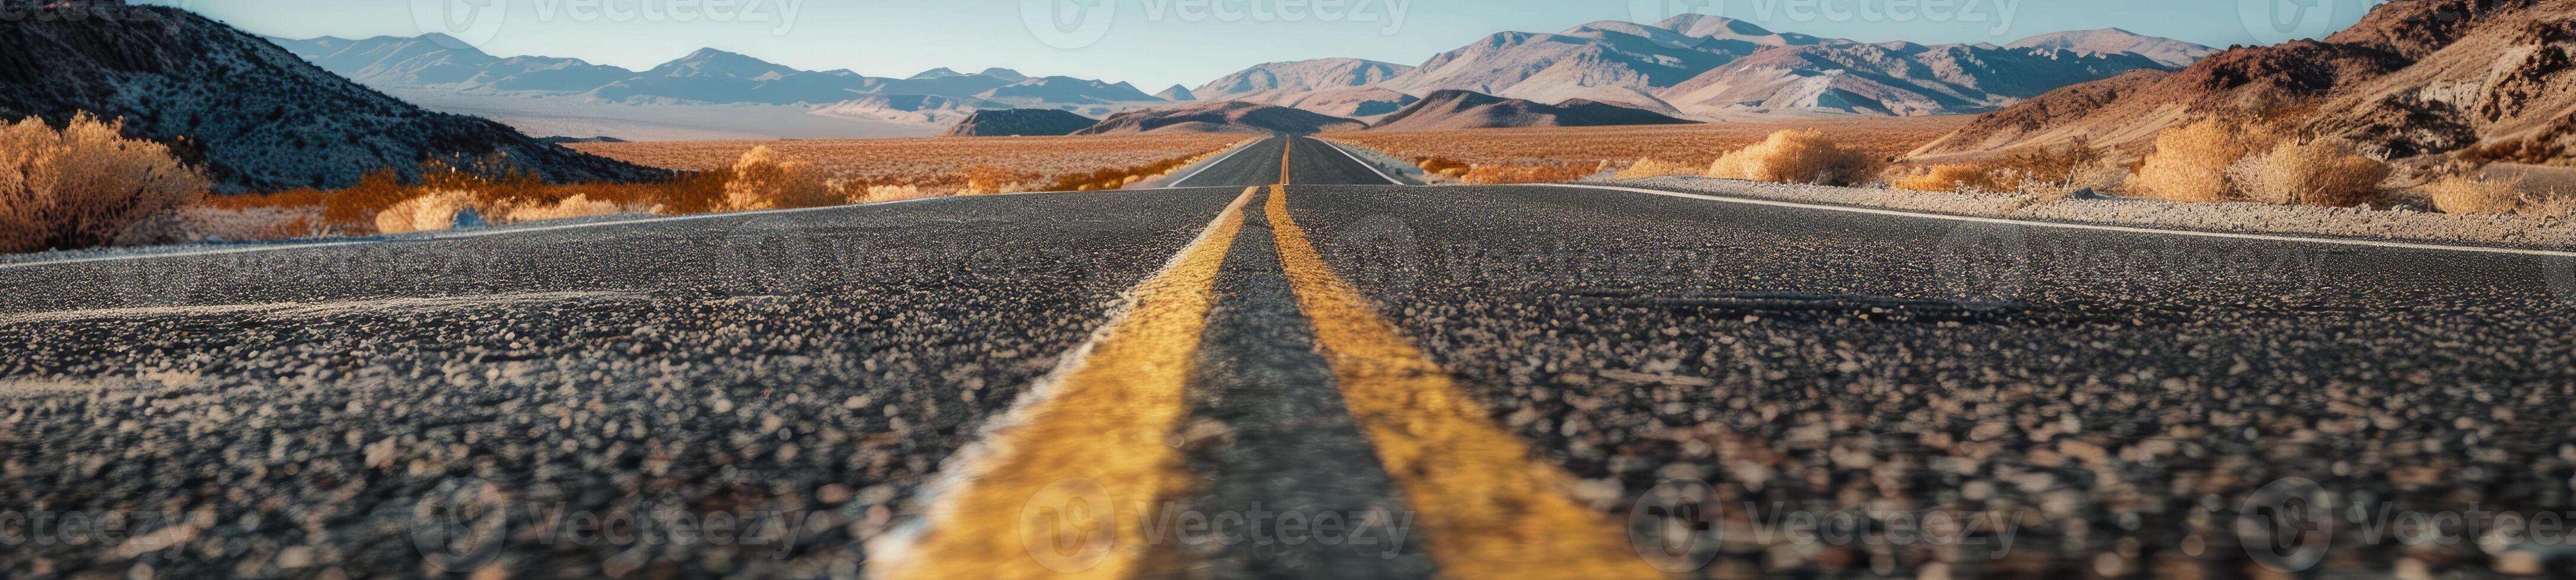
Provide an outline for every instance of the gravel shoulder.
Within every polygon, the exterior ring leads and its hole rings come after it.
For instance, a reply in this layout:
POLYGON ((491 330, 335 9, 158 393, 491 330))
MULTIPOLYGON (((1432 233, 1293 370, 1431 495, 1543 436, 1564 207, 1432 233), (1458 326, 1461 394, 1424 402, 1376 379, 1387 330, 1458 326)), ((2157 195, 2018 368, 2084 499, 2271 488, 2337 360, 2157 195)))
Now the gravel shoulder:
POLYGON ((1907 190, 1796 185, 1696 177, 1675 176, 1586 183, 1760 199, 1877 208, 1977 217, 2230 233, 2301 235, 2435 243, 2459 243, 2533 249, 2576 250, 2576 220, 2516 215, 2458 215, 2409 211, 2274 205, 2254 203, 2188 203, 2132 198, 2070 198, 2038 204, 2026 196, 1988 193, 1920 192, 1907 190))

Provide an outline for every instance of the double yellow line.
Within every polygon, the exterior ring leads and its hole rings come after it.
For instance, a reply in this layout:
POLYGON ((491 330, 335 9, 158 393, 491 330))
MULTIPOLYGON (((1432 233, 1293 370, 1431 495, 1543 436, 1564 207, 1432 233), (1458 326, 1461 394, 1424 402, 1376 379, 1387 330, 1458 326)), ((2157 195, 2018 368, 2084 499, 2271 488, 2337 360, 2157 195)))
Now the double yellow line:
MULTIPOLYGON (((1208 312, 1215 302, 1214 280, 1243 225, 1241 211, 1260 187, 1245 190, 1168 268, 1130 293, 1125 311, 1039 390, 1040 401, 1021 412, 1026 421, 994 432, 986 443, 993 451, 967 466, 969 483, 939 500, 930 515, 934 529, 887 564, 894 578, 1122 578, 1169 568, 1169 550, 1159 550, 1141 529, 1153 505, 1186 490, 1180 457, 1165 441, 1183 420, 1187 379, 1194 367, 1208 312)), ((1280 185, 1270 186, 1264 209, 1286 275, 1344 398, 1419 522, 1434 562, 1451 578, 1642 578, 1662 575, 1639 558, 1614 520, 1577 504, 1561 490, 1572 479, 1546 462, 1532 460, 1530 447, 1489 421, 1486 411, 1327 264, 1288 210, 1286 188, 1294 139, 1283 153, 1280 185)))
POLYGON ((1243 224, 1242 210, 1260 188, 1253 186, 1227 206, 1208 228, 1155 276, 1128 292, 1118 315, 1027 396, 1039 397, 987 437, 982 455, 953 466, 967 482, 934 502, 928 515, 935 528, 878 562, 894 578, 1127 578, 1135 575, 1153 551, 1141 528, 1154 504, 1183 489, 1188 477, 1169 439, 1177 430, 1186 405, 1183 394, 1197 358, 1217 275, 1243 224))
POLYGON ((1420 351, 1359 292, 1328 266, 1288 211, 1286 185, 1273 186, 1265 209, 1285 272, 1338 383, 1346 405, 1367 432, 1384 467, 1404 494, 1404 503, 1420 517, 1432 557, 1447 577, 1465 578, 1649 578, 1663 575, 1640 558, 1615 522, 1572 501, 1561 490, 1571 479, 1554 467, 1532 460, 1529 447, 1491 422, 1485 409, 1459 390, 1449 374, 1420 351))

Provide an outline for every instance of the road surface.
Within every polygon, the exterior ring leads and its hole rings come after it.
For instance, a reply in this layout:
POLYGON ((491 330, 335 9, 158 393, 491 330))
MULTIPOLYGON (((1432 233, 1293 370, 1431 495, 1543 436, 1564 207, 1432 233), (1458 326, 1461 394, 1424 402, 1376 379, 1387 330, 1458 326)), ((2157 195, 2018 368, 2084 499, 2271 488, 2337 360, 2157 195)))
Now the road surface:
POLYGON ((2561 545, 2473 541, 2541 532, 2533 516, 2576 507, 2576 317, 2561 264, 2543 256, 2012 225, 1549 186, 1403 187, 1324 141, 1281 137, 1254 144, 1164 190, 953 198, 831 209, 593 224, 409 240, 0 267, 0 570, 10 577, 338 577, 467 575, 527 577, 2093 577, 2558 573, 2575 563, 2561 545), (2456 518, 2428 542, 2401 544, 2389 517, 2476 509, 2525 519, 2456 518), (2388 512, 2300 528, 2307 500, 2388 512))

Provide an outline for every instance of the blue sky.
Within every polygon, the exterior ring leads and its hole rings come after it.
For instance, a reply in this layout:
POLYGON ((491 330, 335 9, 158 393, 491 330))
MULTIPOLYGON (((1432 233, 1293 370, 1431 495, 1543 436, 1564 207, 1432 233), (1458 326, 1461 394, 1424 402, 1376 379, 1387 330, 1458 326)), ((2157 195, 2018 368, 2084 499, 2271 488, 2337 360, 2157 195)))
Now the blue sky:
POLYGON ((1712 13, 1753 22, 1774 30, 1869 41, 2003 42, 2053 31, 2115 27, 2221 47, 2315 36, 2349 25, 2375 0, 846 0, 144 0, 184 6, 255 33, 286 37, 399 35, 448 32, 495 54, 563 56, 641 70, 706 46, 725 49, 804 69, 850 69, 877 76, 905 76, 937 66, 969 71, 998 65, 1027 73, 1130 81, 1150 92, 1172 84, 1196 85, 1255 63, 1341 56, 1413 64, 1502 30, 1552 32, 1594 20, 1654 21, 1678 12, 1712 13))

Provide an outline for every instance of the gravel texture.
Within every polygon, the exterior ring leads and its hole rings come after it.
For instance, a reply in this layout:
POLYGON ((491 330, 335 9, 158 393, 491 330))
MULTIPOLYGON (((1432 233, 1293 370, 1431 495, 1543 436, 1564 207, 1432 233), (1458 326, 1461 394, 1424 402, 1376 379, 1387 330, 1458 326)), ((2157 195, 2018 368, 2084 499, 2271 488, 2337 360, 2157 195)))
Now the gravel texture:
POLYGON ((865 563, 864 541, 912 514, 914 486, 1100 323, 1118 294, 1157 268, 1240 190, 1169 191, 977 198, 453 239, 0 269, 0 458, 0 510, 129 519, 114 536, 0 520, 14 533, 49 532, 0 550, 0 577, 422 577, 450 569, 488 577, 853 577, 865 563), (738 518, 720 539, 712 515, 692 528, 627 526, 625 539, 580 530, 580 513, 630 523, 673 510, 738 518))
MULTIPOLYGON (((1429 353, 1484 398, 1490 414, 1582 478, 1569 489, 1611 515, 1626 516, 1668 479, 1704 480, 1667 486, 1715 502, 1714 536, 1698 535, 1704 573, 1720 577, 2278 577, 2239 540, 2297 541, 2311 536, 2239 534, 2241 509, 2275 504, 2304 477, 2344 504, 2400 510, 2568 513, 2576 467, 2576 363, 2576 300, 2538 258, 1989 225, 1716 203, 1631 193, 1524 187, 1406 189, 1292 186, 1292 209, 1333 262, 1429 353), (1999 513, 2014 525, 1941 543, 1902 535, 1903 517, 1999 513), (1878 514, 1845 541, 1797 542, 1795 515, 1878 514)), ((2321 564, 2306 571, 2332 577, 2477 577, 2576 570, 2565 545, 2401 544, 2358 523, 2340 522, 2321 564)), ((2452 524, 2465 539, 2512 529, 2494 520, 2452 524)))

